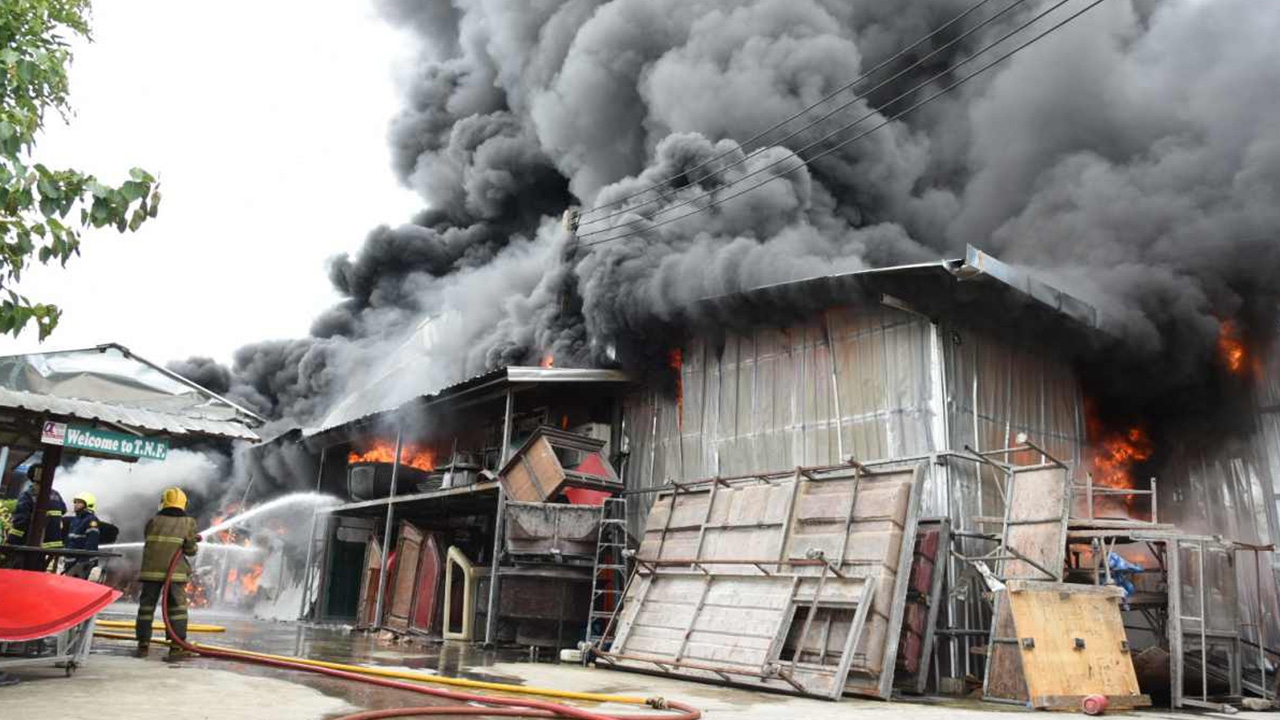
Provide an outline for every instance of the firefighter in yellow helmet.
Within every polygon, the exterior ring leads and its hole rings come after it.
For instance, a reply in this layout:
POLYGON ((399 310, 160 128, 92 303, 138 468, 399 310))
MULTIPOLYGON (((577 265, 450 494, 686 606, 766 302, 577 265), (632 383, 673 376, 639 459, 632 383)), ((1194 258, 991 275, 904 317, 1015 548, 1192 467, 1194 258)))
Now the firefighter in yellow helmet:
MULTIPOLYGON (((184 555, 175 567, 166 601, 173 633, 185 640, 187 624, 187 600, 185 588, 191 569, 188 557, 196 555, 198 538, 195 519, 186 514, 187 496, 179 487, 170 487, 163 491, 160 511, 147 522, 141 571, 139 577, 142 587, 136 626, 137 656, 144 657, 148 654, 156 608, 171 560, 179 549, 184 555)), ((189 654, 174 644, 168 653, 171 659, 184 657, 189 654)))
MULTIPOLYGON (((68 518, 64 518, 66 529, 66 548, 74 550, 98 551, 101 532, 99 520, 96 514, 96 496, 88 492, 80 492, 73 497, 73 514, 68 518)), ((71 557, 67 561, 64 573, 69 576, 87 579, 93 568, 97 566, 97 558, 71 557)))

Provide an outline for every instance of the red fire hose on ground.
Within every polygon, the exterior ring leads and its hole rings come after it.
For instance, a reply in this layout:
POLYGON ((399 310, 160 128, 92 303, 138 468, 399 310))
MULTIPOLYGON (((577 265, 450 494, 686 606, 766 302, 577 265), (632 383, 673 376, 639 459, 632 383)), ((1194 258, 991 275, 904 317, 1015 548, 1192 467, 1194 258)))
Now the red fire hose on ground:
POLYGON ((680 702, 657 699, 649 702, 654 709, 679 711, 679 714, 602 714, 552 702, 529 699, 506 698, 454 691, 334 669, 241 653, 229 649, 201 647, 176 636, 172 631, 167 599, 173 573, 182 555, 180 548, 170 561, 161 595, 164 625, 171 641, 184 650, 203 656, 318 674, 465 703, 481 703, 487 706, 467 705, 453 705, 410 707, 364 712, 346 716, 340 720, 367 720, 419 716, 483 716, 565 718, 583 720, 700 720, 702 711, 680 702))

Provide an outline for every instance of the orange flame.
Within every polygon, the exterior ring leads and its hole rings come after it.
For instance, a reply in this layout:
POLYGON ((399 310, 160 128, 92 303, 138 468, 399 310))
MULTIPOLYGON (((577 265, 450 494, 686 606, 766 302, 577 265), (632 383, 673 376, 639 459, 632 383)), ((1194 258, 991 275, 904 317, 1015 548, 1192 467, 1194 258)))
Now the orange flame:
POLYGON ((683 361, 682 348, 674 348, 668 352, 668 366, 675 372, 676 380, 676 396, 678 416, 678 426, 683 429, 683 377, 682 373, 683 361))
POLYGON ((1239 375, 1244 373, 1247 369, 1247 354, 1246 347, 1240 335, 1239 329, 1235 322, 1230 320, 1225 320, 1220 325, 1218 341, 1218 350, 1223 362, 1231 373, 1239 375))
MULTIPOLYGON (((394 443, 378 440, 374 445, 362 453, 353 451, 349 454, 348 459, 349 464, 374 462, 381 463, 393 463, 395 456, 394 443)), ((412 444, 406 444, 402 446, 400 459, 402 464, 423 471, 432 471, 435 465, 433 452, 429 449, 412 444)))
MULTIPOLYGON (((1086 402, 1087 422, 1086 430, 1093 447, 1091 467, 1092 482, 1095 486, 1116 489, 1136 489, 1137 485, 1132 475, 1134 468, 1152 458, 1155 447, 1145 427, 1140 424, 1121 430, 1108 430, 1095 413, 1091 403, 1086 402)), ((1135 517, 1134 507, 1136 496, 1113 496, 1094 497, 1094 510, 1120 511, 1131 517, 1135 517)))
POLYGON ((185 586, 188 602, 191 607, 201 608, 208 607, 210 603, 205 586, 201 581, 194 577, 192 577, 185 586))
POLYGON ((541 358, 540 366, 543 368, 553 368, 554 366, 555 359, 553 354, 548 353, 541 358))
POLYGON ((239 583, 243 591, 246 596, 256 595, 264 569, 263 564, 256 564, 242 575, 239 578, 239 583))

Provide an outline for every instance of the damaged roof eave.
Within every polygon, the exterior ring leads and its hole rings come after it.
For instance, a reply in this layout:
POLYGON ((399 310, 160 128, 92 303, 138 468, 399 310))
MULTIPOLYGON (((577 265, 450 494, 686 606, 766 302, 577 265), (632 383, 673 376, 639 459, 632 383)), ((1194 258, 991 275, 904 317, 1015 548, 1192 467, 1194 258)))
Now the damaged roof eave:
POLYGON ((566 368, 531 366, 507 366, 470 378, 427 395, 418 396, 395 407, 365 415, 347 422, 326 427, 306 428, 302 430, 303 441, 314 447, 327 444, 324 439, 352 433, 364 426, 370 425, 412 408, 424 408, 439 404, 467 399, 484 390, 495 391, 509 388, 518 391, 544 383, 629 383, 633 379, 621 370, 590 368, 566 368))
MULTIPOLYGON (((899 281, 934 278, 949 283, 991 286, 993 299, 999 300, 999 290, 1003 290, 1043 308, 1065 320, 1077 323, 1090 332, 1100 332, 1111 337, 1106 328, 1105 318, 1094 306, 1041 280, 1031 273, 1008 264, 972 246, 967 246, 965 258, 961 258, 860 270, 763 285, 728 294, 704 298, 693 305, 711 306, 727 300, 744 300, 805 291, 806 287, 834 289, 836 297, 845 297, 848 291, 899 281)), ((907 309, 915 308, 915 298, 911 297, 909 284, 903 298, 874 292, 873 298, 907 309)), ((933 307, 914 311, 933 316, 939 308, 933 307)))

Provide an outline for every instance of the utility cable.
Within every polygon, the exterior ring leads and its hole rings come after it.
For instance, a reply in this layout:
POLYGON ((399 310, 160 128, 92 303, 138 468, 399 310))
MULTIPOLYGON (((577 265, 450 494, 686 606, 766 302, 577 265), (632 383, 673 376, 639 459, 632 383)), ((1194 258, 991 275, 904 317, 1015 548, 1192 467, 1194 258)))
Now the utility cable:
MULTIPOLYGON (((780 122, 733 148, 724 151, 686 170, 618 200, 603 204, 586 212, 591 212, 618 204, 654 190, 659 196, 634 205, 628 205, 608 214, 588 220, 579 219, 578 227, 596 224, 658 202, 662 199, 661 189, 668 183, 683 176, 688 177, 695 171, 736 152, 768 133, 867 78, 921 43, 989 1, 982 0, 929 35, 924 37, 808 108, 780 122)), ((780 145, 814 127, 929 61, 933 57, 955 45, 1026 2, 1028 0, 1016 0, 986 19, 931 51, 889 77, 882 80, 868 90, 854 94, 851 98, 782 138, 772 142, 771 146, 780 145)), ((688 181, 687 185, 695 185, 744 163, 766 150, 770 146, 761 146, 726 166, 717 168, 695 179, 688 181)))
MULTIPOLYGON (((785 156, 721 186, 695 195, 675 204, 655 211, 649 221, 658 216, 691 204, 701 199, 723 191, 752 177, 795 157, 804 165, 816 158, 804 159, 801 154, 862 123, 883 113, 885 109, 910 96, 945 76, 954 72, 1071 1, 1067 0, 1057 2, 955 64, 920 82, 889 100, 880 107, 871 110, 856 119, 793 151, 791 155, 785 156)), ((616 226, 577 234, 579 238, 586 238, 616 230, 616 226)), ((637 222, 647 218, 640 218, 632 222, 637 222)), ((798 167, 781 174, 787 174, 798 167)))
MULTIPOLYGON (((890 58, 883 60, 871 69, 832 91, 821 99, 816 101, 786 118, 782 119, 743 141, 738 144, 737 149, 727 150, 702 161, 691 168, 686 169, 667 178, 660 179, 649 186, 625 196, 595 206, 587 210, 582 210, 579 216, 579 225, 598 223, 606 219, 611 218, 617 213, 609 214, 604 217, 587 220, 582 218, 615 205, 625 204, 626 201, 640 196, 649 191, 662 190, 663 186, 702 168, 724 158, 737 150, 747 146, 765 136, 795 119, 803 117, 805 113, 814 109, 861 82, 897 61, 924 42, 930 40, 935 36, 967 17, 976 10, 987 4, 990 0, 978 0, 978 2, 970 6, 958 15, 937 27, 911 44, 898 51, 890 58)), ((778 142, 785 142, 788 138, 795 137, 797 133, 802 132, 832 115, 827 114, 779 141, 770 144, 778 146, 778 142)), ((983 26, 1006 12, 1014 6, 1022 4, 1026 0, 1020 0, 984 22, 983 26)), ((917 67, 924 59, 915 61, 911 68, 917 67)), ((840 110, 850 104, 851 101, 835 109, 840 110)), ((959 38, 963 38, 973 32, 971 29, 959 38)), ((935 49, 932 54, 926 55, 924 60, 937 53, 935 49)), ((752 153, 758 152, 764 149, 756 149, 752 153)), ((694 182, 700 182, 704 177, 694 182)), ((948 42, 944 47, 952 43, 948 42)), ((859 100, 856 96, 854 100, 859 100)))
MULTIPOLYGON (((692 216, 765 185, 868 135, 977 77, 1081 16, 1106 0, 1096 0, 1025 42, 943 88, 854 137, 847 139, 808 159, 792 154, 758 169, 720 188, 702 193, 656 213, 663 214, 734 186, 751 177, 793 158, 799 161, 797 166, 775 175, 742 191, 714 199, 706 205, 687 213, 620 234, 580 244, 584 248, 630 237, 692 216)), ((990 48, 1071 0, 1061 0, 1048 9, 994 43, 965 59, 945 72, 933 77, 887 103, 891 105, 941 76, 971 61, 990 48)), ((877 110, 801 149, 797 153, 816 145, 876 114, 877 110)), ((616 228, 581 234, 580 238, 601 234, 616 228)))

